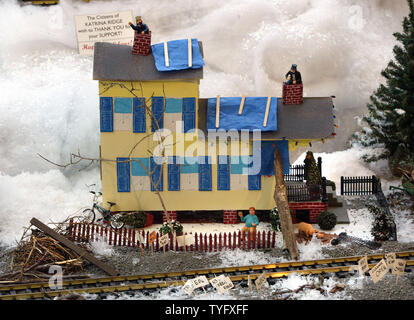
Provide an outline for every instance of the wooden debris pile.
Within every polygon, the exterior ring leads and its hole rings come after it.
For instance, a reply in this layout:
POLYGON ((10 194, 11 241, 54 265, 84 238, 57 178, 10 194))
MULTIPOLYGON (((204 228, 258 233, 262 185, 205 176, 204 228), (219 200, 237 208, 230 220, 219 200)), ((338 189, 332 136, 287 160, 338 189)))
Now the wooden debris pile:
MULTIPOLYGON (((48 273, 50 265, 57 265, 62 267, 62 270, 65 275, 79 271, 83 268, 84 261, 81 256, 72 250, 64 246, 59 242, 38 229, 32 229, 30 225, 25 231, 21 239, 13 253, 12 260, 10 266, 11 273, 0 275, 0 283, 9 283, 23 281, 44 281, 52 276, 48 273)), ((55 230, 60 233, 64 232, 59 224, 55 230)), ((65 276, 66 278, 71 276, 65 276)))

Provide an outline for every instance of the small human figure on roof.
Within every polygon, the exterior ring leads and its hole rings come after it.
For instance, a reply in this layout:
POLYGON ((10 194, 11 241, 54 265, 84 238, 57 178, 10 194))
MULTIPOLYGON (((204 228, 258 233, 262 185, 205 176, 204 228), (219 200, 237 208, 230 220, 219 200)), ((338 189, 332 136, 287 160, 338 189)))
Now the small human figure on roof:
POLYGON ((287 73, 285 77, 286 77, 286 83, 287 85, 298 84, 302 84, 301 72, 297 71, 297 66, 296 64, 292 64, 290 71, 288 72, 287 73))
POLYGON ((253 235, 253 233, 256 232, 256 228, 259 224, 259 220, 257 216, 255 214, 255 208, 250 206, 249 210, 249 214, 244 217, 242 212, 239 212, 239 218, 240 216, 242 222, 245 222, 245 226, 241 229, 242 233, 246 232, 247 230, 249 233, 249 239, 251 242, 253 235))
POLYGON ((136 16, 136 25, 135 25, 131 22, 129 22, 130 27, 141 34, 147 34, 149 33, 149 29, 147 25, 142 22, 141 16, 136 16))

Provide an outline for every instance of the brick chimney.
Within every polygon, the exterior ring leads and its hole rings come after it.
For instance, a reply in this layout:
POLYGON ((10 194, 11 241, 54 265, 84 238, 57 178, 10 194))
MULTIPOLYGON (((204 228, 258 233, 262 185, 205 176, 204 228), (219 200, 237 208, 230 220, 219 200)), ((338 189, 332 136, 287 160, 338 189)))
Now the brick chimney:
POLYGON ((289 105, 293 105, 302 104, 303 102, 303 84, 295 84, 287 85, 284 82, 283 87, 283 103, 289 105))
POLYGON ((136 31, 135 32, 134 39, 134 43, 132 49, 132 54, 137 55, 149 55, 151 51, 151 32, 150 30, 148 34, 142 34, 136 31))

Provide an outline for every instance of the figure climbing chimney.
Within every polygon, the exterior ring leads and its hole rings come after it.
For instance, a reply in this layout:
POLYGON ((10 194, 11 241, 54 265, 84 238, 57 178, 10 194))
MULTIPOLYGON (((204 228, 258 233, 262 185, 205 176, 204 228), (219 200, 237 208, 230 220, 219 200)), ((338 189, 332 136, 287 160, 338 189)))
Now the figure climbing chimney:
POLYGON ((142 22, 141 16, 137 16, 136 19, 136 25, 135 25, 131 22, 129 22, 130 27, 135 30, 134 41, 133 47, 132 50, 132 54, 137 55, 148 55, 150 54, 151 44, 151 31, 149 31, 149 29, 147 25, 142 22))
POLYGON ((303 103, 303 87, 301 75, 299 71, 297 71, 297 64, 292 64, 290 71, 286 75, 286 81, 283 85, 283 104, 289 104, 294 105, 303 103))

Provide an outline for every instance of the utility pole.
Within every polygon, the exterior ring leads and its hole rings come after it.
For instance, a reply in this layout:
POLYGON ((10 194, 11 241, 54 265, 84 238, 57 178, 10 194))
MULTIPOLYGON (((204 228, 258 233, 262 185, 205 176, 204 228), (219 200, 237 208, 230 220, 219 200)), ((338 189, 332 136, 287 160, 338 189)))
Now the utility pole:
POLYGON ((294 234, 292 220, 289 207, 286 188, 283 172, 281 157, 278 148, 276 148, 274 156, 274 160, 275 178, 276 182, 274 196, 278 210, 279 214, 282 233, 285 243, 290 255, 291 259, 297 260, 299 256, 295 235, 294 234))

